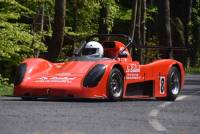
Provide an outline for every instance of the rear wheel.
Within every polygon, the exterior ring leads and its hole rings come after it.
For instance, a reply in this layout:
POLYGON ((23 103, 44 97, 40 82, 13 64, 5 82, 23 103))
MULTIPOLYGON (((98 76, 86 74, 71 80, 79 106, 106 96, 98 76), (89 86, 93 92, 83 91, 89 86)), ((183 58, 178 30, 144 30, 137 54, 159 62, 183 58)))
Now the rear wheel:
POLYGON ((173 101, 176 99, 180 91, 181 87, 181 79, 180 72, 177 67, 172 67, 169 72, 167 80, 167 95, 166 100, 173 101))
POLYGON ((123 76, 120 70, 116 68, 112 69, 112 70, 109 76, 108 87, 108 93, 109 99, 113 101, 117 101, 121 99, 123 94, 123 85, 124 87, 123 80, 123 76))

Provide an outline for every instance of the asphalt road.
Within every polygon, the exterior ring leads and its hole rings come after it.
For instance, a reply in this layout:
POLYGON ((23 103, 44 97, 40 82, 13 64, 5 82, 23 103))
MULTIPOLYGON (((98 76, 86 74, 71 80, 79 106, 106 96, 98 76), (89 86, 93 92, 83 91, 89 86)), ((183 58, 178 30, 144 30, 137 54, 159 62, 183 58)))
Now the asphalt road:
POLYGON ((23 101, 19 98, 5 97, 0 97, 0 134, 156 134, 160 133, 169 134, 198 134, 200 131, 200 75, 188 75, 186 78, 186 84, 176 102, 169 102, 150 100, 133 100, 118 102, 95 101, 81 100, 49 100, 27 101, 23 101))

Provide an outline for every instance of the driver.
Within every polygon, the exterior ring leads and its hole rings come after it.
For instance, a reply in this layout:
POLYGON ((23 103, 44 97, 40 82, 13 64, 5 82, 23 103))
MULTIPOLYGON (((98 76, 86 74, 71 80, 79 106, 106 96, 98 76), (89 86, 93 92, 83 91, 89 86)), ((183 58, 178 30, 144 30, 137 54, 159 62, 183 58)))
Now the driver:
POLYGON ((97 57, 102 58, 104 53, 103 47, 102 46, 99 42, 95 41, 92 41, 88 42, 83 50, 83 55, 88 56, 97 57))

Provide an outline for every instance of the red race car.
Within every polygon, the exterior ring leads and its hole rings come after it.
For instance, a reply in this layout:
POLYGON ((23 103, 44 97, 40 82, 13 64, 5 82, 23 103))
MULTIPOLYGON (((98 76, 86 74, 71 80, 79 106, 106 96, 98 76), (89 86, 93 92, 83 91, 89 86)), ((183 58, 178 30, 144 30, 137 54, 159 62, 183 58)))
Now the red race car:
POLYGON ((182 64, 176 60, 168 59, 157 60, 151 63, 143 65, 132 58, 127 48, 132 45, 134 45, 131 39, 125 35, 110 34, 106 35, 95 35, 88 38, 86 43, 84 43, 77 53, 67 61, 62 63, 52 63, 44 59, 38 58, 33 58, 27 59, 21 63, 17 70, 14 86, 14 96, 21 97, 24 99, 30 99, 44 97, 58 97, 81 98, 87 98, 108 99, 116 101, 125 98, 154 98, 174 101, 177 97, 184 84, 184 78, 185 72, 182 64), (121 42, 126 41, 127 41, 126 46, 121 42), (121 41, 117 41, 120 37, 121 41), (121 37, 125 39, 122 41, 121 37))

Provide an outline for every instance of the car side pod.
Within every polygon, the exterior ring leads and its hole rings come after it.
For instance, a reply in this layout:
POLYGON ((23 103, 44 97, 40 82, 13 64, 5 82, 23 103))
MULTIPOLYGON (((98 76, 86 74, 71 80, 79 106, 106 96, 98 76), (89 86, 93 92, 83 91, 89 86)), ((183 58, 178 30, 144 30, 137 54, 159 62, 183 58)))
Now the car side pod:
POLYGON ((16 86, 20 84, 21 84, 22 80, 23 82, 24 77, 27 67, 28 66, 24 63, 22 63, 22 65, 21 63, 17 69, 14 81, 14 85, 16 86))
POLYGON ((102 64, 98 64, 94 66, 89 72, 86 76, 84 80, 83 85, 85 87, 93 87, 97 86, 98 82, 100 81, 103 76, 105 72, 106 66, 102 64))

